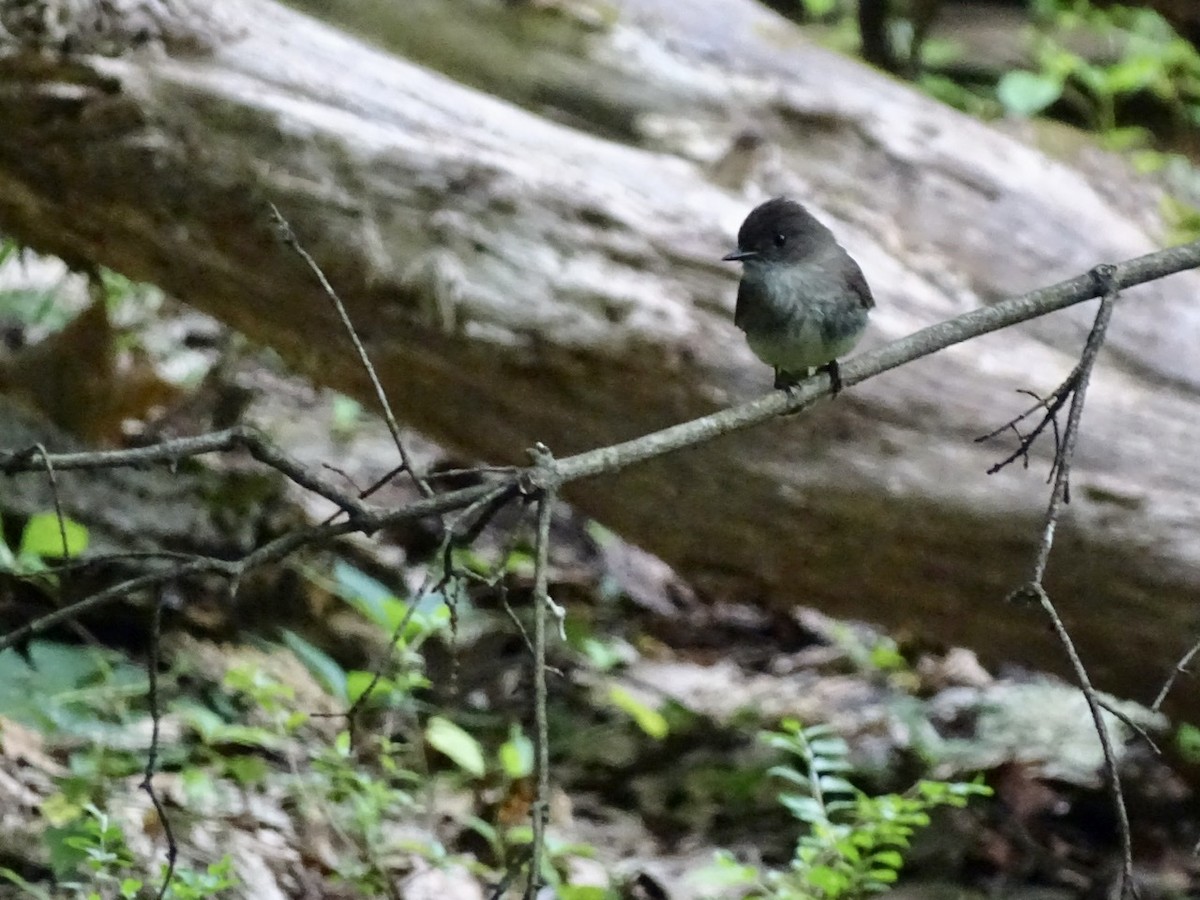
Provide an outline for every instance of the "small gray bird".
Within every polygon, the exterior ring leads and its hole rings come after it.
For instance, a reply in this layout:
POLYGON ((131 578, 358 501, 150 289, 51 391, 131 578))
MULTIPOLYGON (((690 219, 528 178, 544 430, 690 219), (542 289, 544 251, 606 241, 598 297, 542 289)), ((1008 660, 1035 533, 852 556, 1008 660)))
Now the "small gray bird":
POLYGON ((757 357, 775 369, 775 388, 789 388, 818 368, 829 373, 835 395, 842 388, 837 359, 853 348, 863 334, 874 299, 862 272, 852 257, 839 245, 831 232, 795 201, 780 197, 767 201, 750 212, 739 230, 737 250, 724 256, 723 260, 743 262, 744 268, 739 287, 734 320, 757 357))

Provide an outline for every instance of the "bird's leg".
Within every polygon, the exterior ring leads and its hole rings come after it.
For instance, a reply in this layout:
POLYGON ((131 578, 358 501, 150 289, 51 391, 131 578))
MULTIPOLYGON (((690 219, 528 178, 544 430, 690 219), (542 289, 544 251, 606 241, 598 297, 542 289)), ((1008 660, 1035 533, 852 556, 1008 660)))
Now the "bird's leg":
POLYGON ((788 372, 778 367, 774 367, 774 388, 777 389, 787 390, 797 385, 805 376, 788 372))
MULTIPOLYGON (((789 373, 775 366, 775 373, 774 388, 785 391, 791 397, 795 388, 806 378, 810 375, 811 370, 806 369, 799 373, 789 373)), ((801 410, 795 410, 781 414, 785 416, 790 416, 798 414, 801 410)))
POLYGON ((832 396, 837 396, 841 391, 843 386, 838 361, 835 359, 821 367, 821 371, 827 372, 831 380, 832 392, 832 396))

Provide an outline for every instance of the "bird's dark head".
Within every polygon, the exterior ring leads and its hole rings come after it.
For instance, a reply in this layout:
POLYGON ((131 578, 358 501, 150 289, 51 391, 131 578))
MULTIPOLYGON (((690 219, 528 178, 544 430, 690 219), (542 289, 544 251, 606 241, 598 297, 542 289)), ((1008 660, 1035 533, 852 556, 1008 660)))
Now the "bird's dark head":
POLYGON ((722 260, 748 263, 799 263, 834 240, 832 233, 798 203, 787 198, 779 197, 763 203, 750 212, 739 230, 736 250, 724 256, 722 260))

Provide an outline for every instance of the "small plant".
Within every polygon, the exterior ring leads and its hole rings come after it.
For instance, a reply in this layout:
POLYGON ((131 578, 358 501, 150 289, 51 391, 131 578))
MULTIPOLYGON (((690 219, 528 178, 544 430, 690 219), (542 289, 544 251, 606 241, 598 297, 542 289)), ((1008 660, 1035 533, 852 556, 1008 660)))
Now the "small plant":
POLYGON ((720 854, 704 878, 723 886, 749 888, 749 895, 774 900, 834 900, 859 897, 888 890, 897 879, 913 834, 930 823, 930 811, 941 806, 964 807, 972 796, 990 796, 991 790, 980 782, 954 783, 922 780, 906 793, 870 796, 844 778, 850 767, 847 744, 826 725, 803 727, 795 720, 786 720, 778 731, 764 733, 763 738, 770 746, 787 754, 790 760, 771 769, 769 773, 788 784, 778 800, 809 830, 798 839, 791 866, 785 870, 764 871, 737 862, 729 853, 720 854))
POLYGON ((78 897, 99 898, 109 893, 122 898, 131 898, 136 896, 142 885, 141 880, 129 876, 134 862, 121 828, 101 810, 90 804, 85 807, 86 815, 77 821, 62 841, 64 850, 76 854, 76 868, 81 868, 91 875, 89 882, 66 882, 61 886, 78 897))
MULTIPOLYGON (((341 880, 369 896, 385 896, 390 883, 389 864, 400 847, 388 825, 413 816, 419 808, 414 795, 425 779, 404 764, 406 749, 382 735, 368 736, 357 750, 352 746, 349 733, 344 731, 337 735, 332 745, 317 752, 312 761, 311 771, 296 783, 297 801, 316 805, 311 813, 330 826, 351 852, 340 854, 335 874, 341 880), (374 765, 366 765, 366 757, 371 757, 374 765)), ((404 848, 428 858, 435 852, 428 846, 404 848)))
MULTIPOLYGON (((80 816, 64 827, 48 829, 46 837, 54 867, 63 878, 58 885, 59 892, 54 894, 22 878, 10 869, 0 868, 0 877, 12 883, 25 895, 45 900, 51 897, 70 897, 76 900, 107 900, 114 897, 129 900, 145 896, 146 881, 138 876, 135 858, 128 846, 123 830, 106 812, 94 805, 88 804, 80 810, 80 816), (87 875, 85 880, 72 880, 72 876, 87 875)), ((232 871, 232 863, 227 854, 201 872, 185 867, 178 867, 170 874, 163 865, 157 876, 160 884, 170 875, 170 881, 163 896, 169 900, 202 900, 220 896, 220 891, 237 886, 238 882, 232 871)))
POLYGON ((1119 128, 1117 102, 1135 95, 1148 94, 1160 101, 1182 127, 1200 124, 1200 52, 1154 10, 1117 5, 1097 10, 1089 0, 1039 0, 1033 11, 1038 28, 1034 41, 1036 71, 1018 70, 1006 74, 997 85, 997 97, 1008 112, 1024 116, 1035 115, 1062 99, 1072 101, 1088 116, 1090 125, 1118 146, 1130 146, 1145 138, 1143 129, 1119 128), (1100 36, 1112 49, 1112 58, 1104 62, 1087 59, 1067 47, 1060 36, 1080 29, 1100 36))

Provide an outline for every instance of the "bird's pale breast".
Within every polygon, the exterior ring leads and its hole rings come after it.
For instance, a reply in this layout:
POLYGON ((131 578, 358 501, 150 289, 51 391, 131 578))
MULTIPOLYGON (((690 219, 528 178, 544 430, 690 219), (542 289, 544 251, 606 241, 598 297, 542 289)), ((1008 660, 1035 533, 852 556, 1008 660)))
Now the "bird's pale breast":
POLYGON ((788 372, 799 372, 824 365, 851 350, 866 328, 868 311, 848 289, 839 258, 821 257, 797 263, 763 265, 746 264, 739 302, 738 324, 746 334, 750 349, 765 363, 788 372))

